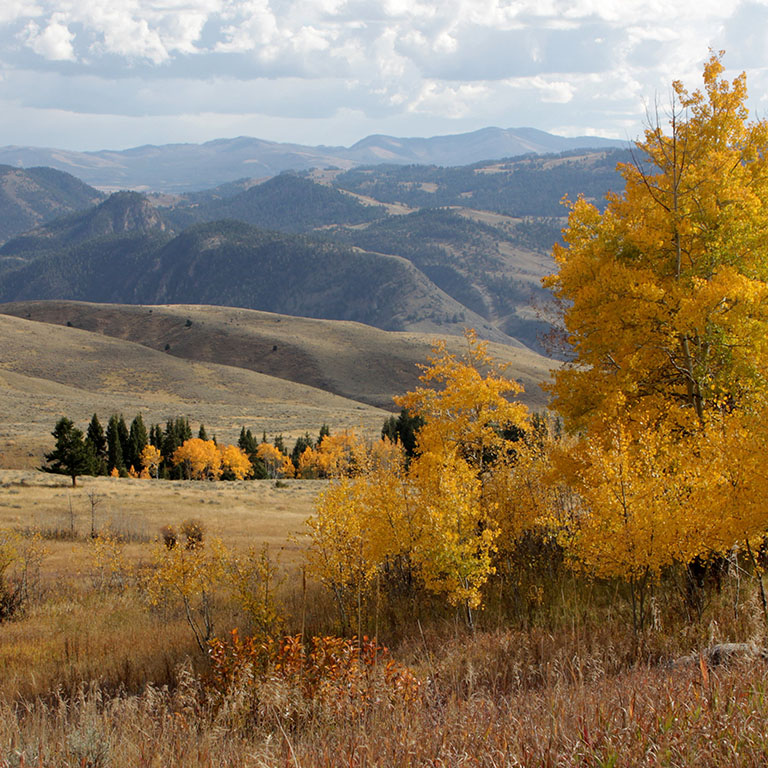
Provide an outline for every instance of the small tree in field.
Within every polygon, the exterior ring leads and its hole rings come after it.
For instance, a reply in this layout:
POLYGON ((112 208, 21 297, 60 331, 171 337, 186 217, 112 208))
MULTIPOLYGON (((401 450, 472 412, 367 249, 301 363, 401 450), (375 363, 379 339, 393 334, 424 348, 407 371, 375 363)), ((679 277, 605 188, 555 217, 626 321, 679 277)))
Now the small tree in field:
POLYGON ((157 478, 162 457, 160 450, 151 444, 147 444, 142 450, 140 456, 140 462, 142 466, 148 473, 150 477, 157 478))
POLYGON ((55 449, 51 452, 44 455, 48 465, 41 468, 45 471, 53 473, 70 475, 73 487, 75 487, 77 476, 91 473, 94 459, 93 455, 85 441, 81 430, 74 426, 73 422, 63 416, 57 423, 52 433, 56 440, 55 449))
POLYGON ((494 571, 498 537, 502 529, 498 518, 499 506, 487 487, 495 472, 508 473, 513 444, 504 433, 528 427, 527 408, 507 398, 522 390, 490 357, 486 346, 472 331, 467 333, 467 352, 461 359, 449 353, 443 343, 437 344, 420 380, 425 385, 395 401, 423 423, 416 436, 415 456, 407 462, 402 445, 385 439, 367 451, 353 441, 344 454, 350 457, 340 481, 320 496, 316 513, 308 522, 311 541, 308 558, 310 568, 334 592, 343 622, 348 621, 352 595, 358 600, 375 576, 406 585, 411 592, 417 584, 444 597, 452 605, 465 607, 468 624, 473 623, 473 611, 482 604, 484 586, 494 571))

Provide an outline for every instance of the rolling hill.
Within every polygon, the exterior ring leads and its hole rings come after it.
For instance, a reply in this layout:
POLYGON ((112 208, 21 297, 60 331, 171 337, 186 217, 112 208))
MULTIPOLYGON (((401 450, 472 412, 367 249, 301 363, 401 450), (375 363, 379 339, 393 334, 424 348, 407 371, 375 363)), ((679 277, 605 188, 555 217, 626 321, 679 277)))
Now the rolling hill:
MULTIPOLYGON (((51 448, 50 431, 58 418, 64 414, 84 427, 94 412, 107 416, 114 412, 131 416, 140 411, 147 422, 162 422, 175 415, 187 415, 226 442, 236 439, 241 427, 294 437, 328 423, 332 430, 357 427, 376 435, 392 406, 392 397, 414 387, 434 341, 429 335, 385 332, 361 324, 296 318, 233 308, 190 306, 127 306, 61 302, 31 302, 0 306, 0 468, 39 467, 43 451, 51 448)), ((492 343, 491 350, 527 388, 522 399, 534 408, 542 408, 545 400, 538 383, 547 378, 550 361, 530 351, 492 343)), ((461 354, 463 339, 448 337, 448 349, 461 354)))
POLYGON ((161 422, 178 415, 187 415, 195 422, 202 422, 223 441, 235 441, 243 424, 258 433, 297 435, 309 431, 314 434, 324 422, 337 429, 360 427, 370 431, 378 430, 387 414, 381 410, 311 387, 240 368, 179 358, 135 343, 69 327, 63 327, 0 314, 0 464, 0 468, 40 467, 43 451, 51 449, 50 429, 64 414, 84 428, 94 411, 106 417, 115 412, 132 416, 140 411, 147 422, 161 422))
MULTIPOLYGON (((428 334, 387 332, 359 323, 302 318, 244 309, 212 306, 142 306, 60 301, 32 301, 0 304, 0 316, 9 315, 27 320, 81 330, 138 344, 163 352, 165 361, 176 357, 244 369, 329 392, 352 400, 392 410, 392 398, 418 385, 419 365, 424 363, 429 355, 435 336, 428 334)), ((524 385, 526 393, 523 399, 533 408, 542 408, 546 399, 538 384, 547 378, 552 361, 524 348, 491 342, 490 349, 495 358, 510 365, 511 374, 524 385)), ((462 337, 448 336, 445 341, 452 352, 460 354, 465 343, 462 337)))

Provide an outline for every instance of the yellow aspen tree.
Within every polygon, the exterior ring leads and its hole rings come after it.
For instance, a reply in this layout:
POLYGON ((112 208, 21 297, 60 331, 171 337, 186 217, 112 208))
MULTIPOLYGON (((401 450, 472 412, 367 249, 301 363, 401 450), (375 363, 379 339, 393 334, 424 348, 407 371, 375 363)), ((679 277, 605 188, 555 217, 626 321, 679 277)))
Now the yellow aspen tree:
POLYGON ((295 476, 295 467, 290 456, 288 455, 283 455, 280 465, 277 471, 277 476, 284 478, 291 478, 295 476))
POLYGON ((455 451, 440 454, 432 452, 422 454, 410 464, 409 474, 417 495, 417 503, 422 511, 423 522, 419 544, 414 554, 427 588, 434 592, 444 594, 451 604, 467 606, 468 620, 472 623, 471 610, 479 607, 482 601, 482 588, 494 570, 493 556, 498 529, 491 516, 493 512, 482 500, 481 482, 475 469, 455 451))
POLYGON ((299 457, 298 466, 296 470, 298 477, 305 479, 314 479, 320 476, 319 458, 317 452, 308 445, 299 457))
POLYGON ((222 468, 221 455, 217 446, 212 440, 204 440, 200 438, 192 438, 187 440, 173 453, 172 460, 175 466, 182 465, 188 479, 206 480, 217 480, 221 476, 222 468))
POLYGON ((692 474, 693 466, 688 459, 690 447, 666 425, 646 425, 641 429, 636 424, 631 432, 619 420, 605 432, 584 440, 579 446, 579 465, 572 480, 587 513, 578 516, 575 526, 565 530, 564 545, 571 560, 588 574, 600 578, 619 578, 629 586, 635 631, 642 629, 646 614, 648 589, 670 564, 688 562, 702 552, 703 535, 700 511, 690 504, 690 490, 696 479, 692 474))
POLYGON ((748 123, 746 80, 744 73, 730 83, 722 78, 721 55, 712 55, 704 67, 704 89, 689 93, 679 81, 674 82, 669 131, 660 124, 651 126, 638 146, 638 161, 618 166, 626 185, 623 193, 610 196, 604 213, 582 198, 572 204, 563 244, 553 247, 558 271, 545 280, 564 308, 563 322, 575 355, 573 364, 558 372, 551 387, 555 405, 571 429, 598 428, 611 420, 619 401, 628 415, 639 408, 662 419, 687 418, 690 411, 701 423, 712 409, 737 407, 750 392, 763 389, 768 379, 768 253, 764 232, 768 231, 768 125, 764 120, 748 123))
POLYGON ((277 477, 283 466, 286 457, 277 447, 270 443, 264 442, 258 445, 257 451, 257 455, 263 462, 268 473, 271 478, 277 477))
POLYGON ((563 245, 553 248, 558 270, 546 280, 563 309, 563 324, 574 352, 574 360, 556 373, 550 391, 569 431, 586 435, 587 468, 576 484, 584 506, 577 522, 576 545, 584 548, 578 557, 597 574, 620 576, 635 583, 673 563, 711 551, 725 551, 768 528, 768 515, 762 511, 765 488, 753 479, 766 476, 768 468, 759 433, 763 419, 768 367, 768 122, 748 120, 746 75, 725 80, 721 54, 711 54, 703 69, 703 89, 689 92, 679 80, 673 83, 668 127, 656 121, 637 145, 637 161, 619 166, 626 189, 609 197, 604 213, 582 198, 572 203, 563 245))
POLYGON ((366 506, 363 499, 366 489, 366 481, 343 478, 320 494, 316 503, 316 513, 307 520, 310 544, 306 551, 307 567, 333 595, 336 602, 342 624, 345 629, 351 628, 355 609, 373 574, 377 563, 371 556, 370 545, 373 539, 368 534, 366 517, 362 513, 366 506))
POLYGON ((310 519, 310 565, 333 590, 340 605, 344 603, 344 584, 354 584, 359 593, 375 572, 412 586, 416 581, 453 604, 465 606, 470 623, 473 610, 482 604, 482 589, 494 571, 494 556, 499 527, 495 518, 497 503, 484 493, 484 484, 496 469, 507 472, 510 466, 499 459, 510 454, 512 442, 505 435, 505 430, 520 430, 527 425, 527 408, 506 398, 522 390, 489 356, 486 345, 468 331, 466 357, 459 360, 438 343, 421 379, 425 386, 400 398, 397 403, 426 422, 417 435, 417 454, 407 467, 401 446, 384 440, 367 446, 349 436, 330 443, 325 456, 342 456, 325 466, 331 473, 347 475, 320 498, 315 516, 310 519))
POLYGON ((214 631, 214 596, 223 579, 223 561, 227 552, 220 542, 205 543, 201 541, 188 540, 186 547, 177 542, 173 547, 157 542, 153 553, 152 566, 145 585, 150 604, 157 605, 169 601, 179 601, 199 649, 206 656, 209 650, 208 643, 212 638, 214 631))
POLYGON ((162 456, 160 450, 156 447, 148 443, 141 451, 140 460, 142 467, 147 470, 150 476, 157 478, 160 464, 162 460, 162 456))
POLYGON ((221 462, 222 470, 238 480, 241 480, 251 476, 253 472, 253 467, 246 453, 240 447, 233 445, 225 445, 220 448, 221 462))
POLYGON ((324 436, 318 447, 316 452, 319 469, 325 477, 336 477, 351 476, 360 471, 359 460, 364 451, 360 437, 352 430, 345 430, 336 434, 324 436))
POLYGON ((502 431, 511 428, 524 428, 528 423, 528 410, 522 403, 509 401, 508 397, 520 394, 523 386, 507 376, 508 366, 497 364, 488 352, 487 343, 479 340, 474 330, 468 330, 465 334, 468 349, 462 359, 448 352, 444 342, 437 343, 420 379, 426 385, 395 399, 397 405, 424 419, 425 423, 417 434, 418 452, 448 452, 457 449, 463 458, 480 473, 508 445, 502 431))

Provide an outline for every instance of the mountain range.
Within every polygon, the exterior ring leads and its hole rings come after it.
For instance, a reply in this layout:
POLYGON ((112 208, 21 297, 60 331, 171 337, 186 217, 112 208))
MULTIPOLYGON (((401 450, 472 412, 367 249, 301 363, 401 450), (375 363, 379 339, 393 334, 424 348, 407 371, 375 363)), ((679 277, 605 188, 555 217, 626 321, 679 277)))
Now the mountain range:
POLYGON ((25 168, 44 166, 68 172, 90 185, 103 190, 130 189, 172 192, 198 190, 246 177, 264 178, 289 170, 335 167, 346 170, 357 166, 378 164, 458 166, 528 154, 556 153, 585 148, 627 148, 627 142, 591 137, 565 138, 531 128, 500 128, 490 127, 469 133, 423 138, 399 138, 381 135, 368 136, 350 147, 309 146, 269 141, 247 137, 214 140, 201 144, 148 145, 124 150, 108 150, 85 152, 18 146, 0 147, 0 163, 25 168))
POLYGON ((542 354, 550 349, 542 339, 551 330, 546 317, 547 296, 540 279, 552 271, 551 249, 566 219, 561 197, 582 195, 600 205, 608 191, 621 189, 616 163, 632 159, 627 151, 611 149, 485 161, 466 166, 385 165, 286 172, 265 180, 241 179, 208 189, 185 193, 116 192, 108 196, 65 173, 51 169, 0 168, 6 196, 0 198, 0 301, 67 300, 129 304, 193 304, 238 307, 311 318, 359 322, 385 330, 427 333, 435 336, 460 335, 465 327, 474 327, 482 338, 515 347, 526 346, 542 354))

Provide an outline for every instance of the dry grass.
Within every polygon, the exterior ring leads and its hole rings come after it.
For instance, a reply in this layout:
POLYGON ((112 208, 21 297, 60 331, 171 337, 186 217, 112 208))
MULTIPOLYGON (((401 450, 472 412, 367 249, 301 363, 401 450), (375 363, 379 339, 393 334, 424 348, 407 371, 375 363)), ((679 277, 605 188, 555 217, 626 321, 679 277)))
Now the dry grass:
POLYGON ((146 547, 140 542, 153 541, 165 524, 177 527, 183 520, 193 518, 203 522, 208 535, 220 538, 227 546, 236 547, 265 543, 288 564, 296 559, 298 545, 290 540, 293 535, 301 533, 304 521, 312 512, 314 497, 324 483, 310 480, 285 480, 279 488, 270 480, 222 482, 145 480, 125 478, 81 477, 75 489, 67 477, 26 470, 0 470, 0 527, 43 532, 50 553, 45 562, 46 573, 53 579, 83 571, 88 558, 88 542, 91 531, 92 500, 95 500, 95 530, 122 534, 129 542, 128 553, 138 559, 146 547), (75 541, 66 540, 73 524, 75 541))
MULTIPOLYGON (((182 305, 153 307, 54 301, 34 301, 1 305, 0 312, 59 326, 71 322, 75 329, 83 329, 105 336, 137 343, 158 351, 171 347, 162 359, 175 358, 223 365, 260 373, 289 382, 302 384, 358 401, 392 409, 392 396, 404 393, 418 384, 419 364, 426 362, 436 334, 388 332, 358 323, 294 317, 259 311, 227 307, 182 305)), ((491 352, 496 359, 510 364, 512 373, 526 388, 525 401, 533 407, 542 408, 546 401, 538 384, 547 378, 553 362, 525 348, 492 343, 491 352)), ((74 351, 77 364, 82 336, 71 334, 72 329, 56 328, 58 343, 74 351)), ((523 273, 536 282, 543 272, 540 264, 531 256, 531 263, 520 266, 523 273)), ((459 353, 465 346, 461 336, 448 336, 447 341, 450 351, 459 353)), ((76 373, 68 382, 80 386, 76 373)), ((171 369, 162 375, 173 379, 171 369)))
MULTIPOLYGON (((671 582, 658 586, 653 620, 644 636, 634 637, 620 593, 566 574, 551 574, 544 603, 528 606, 499 590, 470 634, 457 614, 422 600, 417 609, 365 613, 363 630, 378 628, 396 660, 408 666, 422 683, 415 699, 372 696, 353 711, 314 701, 268 672, 225 693, 211 687, 206 659, 198 651, 179 604, 151 607, 132 577, 119 589, 96 588, 91 557, 89 493, 98 498, 97 519, 134 536, 125 551, 134 565, 147 561, 151 538, 162 525, 195 516, 232 547, 267 541, 278 550, 309 512, 318 482, 290 481, 287 488, 276 488, 273 482, 207 483, 84 478, 82 487, 70 490, 67 478, 19 470, 0 471, 0 527, 68 528, 71 499, 77 534, 75 541, 48 539, 42 594, 18 619, 0 625, 0 768, 80 766, 99 768, 266 766, 489 766, 671 766, 764 766, 768 760, 768 666, 760 659, 711 668, 698 653, 715 641, 746 641, 765 647, 765 630, 754 585, 742 573, 709 593, 701 619, 691 619, 671 582)), ((279 594, 288 632, 304 624, 309 634, 334 631, 333 604, 313 585, 305 595, 293 564, 297 550, 282 550, 288 573, 279 594)), ((245 624, 235 608, 220 598, 214 615, 219 633, 245 624)))
MULTIPOLYGON (((42 595, 19 620, 3 624, 0 636, 0 693, 9 697, 45 695, 58 689, 72 691, 81 681, 95 681, 112 689, 122 685, 137 691, 145 682, 168 683, 176 666, 189 655, 202 662, 179 606, 155 612, 133 585, 133 573, 150 559, 153 543, 163 525, 178 527, 183 520, 193 518, 202 521, 208 537, 219 537, 231 550, 268 544, 272 556, 289 574, 294 571, 299 549, 292 536, 300 533, 320 484, 316 481, 285 481, 285 487, 276 488, 273 480, 218 483, 97 478, 81 478, 72 490, 68 478, 25 470, 0 470, 0 527, 42 532, 47 554, 41 565, 40 584, 42 595), (99 583, 99 568, 91 535, 91 499, 95 499, 95 531, 118 533, 127 539, 122 559, 128 575, 125 590, 104 589, 99 583), (75 535, 69 537, 72 523, 75 535)), ((243 621, 224 603, 215 616, 225 629, 243 621)), ((284 585, 286 599, 296 604, 294 579, 284 585)))
MULTIPOLYGON (((550 671, 547 679, 500 688, 469 680, 469 674, 457 679, 431 678, 423 668, 422 692, 415 701, 374 701, 354 715, 334 716, 333 710, 317 709, 297 721, 293 694, 265 678, 254 701, 251 684, 230 690, 226 705, 190 669, 180 669, 171 690, 151 686, 138 695, 108 695, 87 686, 73 698, 57 696, 22 707, 2 706, 0 715, 0 765, 78 765, 123 767, 164 766, 206 767, 231 766, 448 766, 664 766, 677 767, 764 766, 768 755, 765 724, 768 719, 768 670, 763 663, 715 668, 697 665, 674 668, 642 663, 613 673, 580 654, 578 648, 564 646, 558 655, 570 663, 550 671)), ((462 639, 471 654, 474 643, 486 647, 492 642, 510 645, 503 634, 462 639)), ((451 646, 436 660, 450 666, 451 646)))

